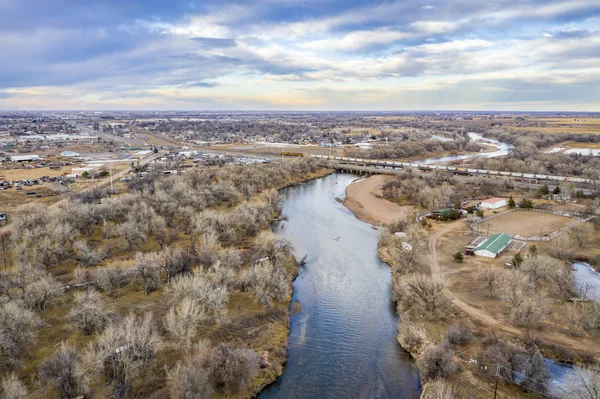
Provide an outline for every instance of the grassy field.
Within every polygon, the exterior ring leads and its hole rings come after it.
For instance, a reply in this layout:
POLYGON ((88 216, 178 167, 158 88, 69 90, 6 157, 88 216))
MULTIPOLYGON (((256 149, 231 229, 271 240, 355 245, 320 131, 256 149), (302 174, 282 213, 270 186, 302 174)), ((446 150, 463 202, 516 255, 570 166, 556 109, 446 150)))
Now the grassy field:
POLYGON ((527 211, 510 212, 492 219, 483 223, 482 229, 487 229, 488 223, 490 232, 498 233, 502 232, 523 237, 527 237, 544 235, 552 233, 569 224, 574 220, 567 217, 539 212, 527 211))

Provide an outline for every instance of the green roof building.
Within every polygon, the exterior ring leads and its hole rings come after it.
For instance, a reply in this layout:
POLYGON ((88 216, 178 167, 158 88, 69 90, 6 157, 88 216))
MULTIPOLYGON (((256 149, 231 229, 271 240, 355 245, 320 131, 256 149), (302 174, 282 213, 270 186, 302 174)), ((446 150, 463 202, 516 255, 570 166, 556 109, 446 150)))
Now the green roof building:
POLYGON ((496 257, 510 244, 512 240, 512 236, 504 233, 498 233, 500 234, 495 234, 490 237, 475 248, 474 252, 476 256, 482 256, 492 258, 496 257))

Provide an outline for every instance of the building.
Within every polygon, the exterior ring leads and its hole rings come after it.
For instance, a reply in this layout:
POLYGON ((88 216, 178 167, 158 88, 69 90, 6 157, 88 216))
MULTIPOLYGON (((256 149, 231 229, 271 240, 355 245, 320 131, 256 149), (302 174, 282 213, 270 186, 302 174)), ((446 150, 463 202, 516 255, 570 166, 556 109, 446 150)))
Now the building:
POLYGON ((497 209, 508 205, 506 199, 502 198, 490 198, 481 202, 479 206, 483 209, 497 209))
POLYGON ((493 258, 497 257, 512 241, 512 236, 504 233, 500 233, 491 236, 486 240, 477 246, 473 251, 476 256, 482 256, 486 257, 493 258))
POLYGON ((11 156, 10 155, 9 160, 13 162, 27 162, 40 161, 41 159, 38 155, 32 154, 30 155, 17 155, 11 156))

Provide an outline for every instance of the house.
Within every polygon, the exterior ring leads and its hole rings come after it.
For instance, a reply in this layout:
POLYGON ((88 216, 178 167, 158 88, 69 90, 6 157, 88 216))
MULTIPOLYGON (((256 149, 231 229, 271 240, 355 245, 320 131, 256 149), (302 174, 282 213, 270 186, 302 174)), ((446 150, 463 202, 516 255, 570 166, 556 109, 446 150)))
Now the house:
POLYGON ((493 258, 497 257, 512 241, 512 236, 504 233, 500 233, 493 235, 483 242, 477 246, 474 250, 474 254, 477 256, 482 256, 486 257, 493 258))
POLYGON ((508 205, 506 199, 502 198, 490 198, 481 202, 479 206, 483 209, 497 209, 508 205))

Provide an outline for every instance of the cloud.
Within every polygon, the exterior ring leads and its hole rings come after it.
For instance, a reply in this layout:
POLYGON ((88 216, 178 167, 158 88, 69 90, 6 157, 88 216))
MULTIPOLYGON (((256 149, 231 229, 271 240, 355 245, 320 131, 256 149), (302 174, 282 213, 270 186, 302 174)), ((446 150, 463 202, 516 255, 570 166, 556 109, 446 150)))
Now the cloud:
POLYGON ((199 37, 192 37, 191 39, 203 47, 208 48, 222 48, 235 47, 237 44, 234 39, 224 38, 199 37))
POLYGON ((107 0, 92 3, 72 0, 56 0, 52 5, 31 0, 0 0, 0 47, 3 51, 0 66, 0 108, 55 107, 142 108, 213 107, 217 108, 298 107, 354 108, 399 107, 448 107, 455 104, 497 104, 505 101, 515 104, 581 104, 581 97, 595 103, 592 92, 600 92, 597 64, 600 59, 600 33, 597 29, 600 2, 588 0, 527 0, 518 4, 510 0, 434 2, 427 4, 402 0, 379 2, 360 0, 318 2, 261 0, 235 2, 207 0, 200 3, 133 0, 119 3, 107 0))

